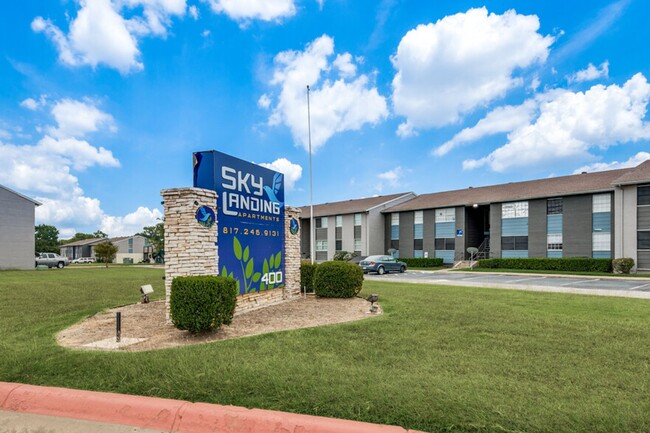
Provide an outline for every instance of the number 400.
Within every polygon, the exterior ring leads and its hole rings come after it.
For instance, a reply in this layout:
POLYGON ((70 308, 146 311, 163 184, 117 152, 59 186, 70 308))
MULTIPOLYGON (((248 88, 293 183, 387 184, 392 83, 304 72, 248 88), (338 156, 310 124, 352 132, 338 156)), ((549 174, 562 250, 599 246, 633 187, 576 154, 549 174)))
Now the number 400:
POLYGON ((265 284, 277 284, 282 283, 283 279, 283 275, 281 270, 277 272, 273 272, 267 273, 262 276, 261 281, 265 284))

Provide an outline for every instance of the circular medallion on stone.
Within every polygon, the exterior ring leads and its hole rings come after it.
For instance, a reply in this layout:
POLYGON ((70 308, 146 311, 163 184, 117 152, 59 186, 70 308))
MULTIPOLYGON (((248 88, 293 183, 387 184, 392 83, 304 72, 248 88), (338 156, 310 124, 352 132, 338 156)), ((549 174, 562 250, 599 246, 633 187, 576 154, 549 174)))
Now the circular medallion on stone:
POLYGON ((292 235, 296 235, 299 231, 300 227, 298 220, 294 218, 293 217, 290 221, 290 232, 292 235))
POLYGON ((211 228, 214 224, 216 220, 215 213, 213 209, 207 206, 202 206, 197 209, 195 214, 195 218, 199 224, 207 228, 211 228))

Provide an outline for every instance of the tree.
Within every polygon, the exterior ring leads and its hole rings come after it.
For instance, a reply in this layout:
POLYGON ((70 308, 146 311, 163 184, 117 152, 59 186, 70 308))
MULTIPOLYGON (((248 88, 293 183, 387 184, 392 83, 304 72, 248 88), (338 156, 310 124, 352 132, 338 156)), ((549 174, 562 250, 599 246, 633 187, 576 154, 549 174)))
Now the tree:
POLYGON ((119 248, 109 241, 108 241, 97 244, 95 247, 95 256, 100 259, 106 263, 106 267, 108 268, 108 263, 112 263, 116 256, 118 249, 119 248))
POLYGON ((144 237, 149 240, 149 241, 153 247, 154 252, 154 256, 160 256, 164 255, 164 223, 160 222, 154 226, 150 226, 144 227, 142 232, 137 234, 144 237))
POLYGON ((108 236, 107 234, 100 230, 98 230, 92 234, 92 237, 97 238, 107 238, 108 236))
POLYGON ((48 252, 59 253, 59 230, 55 226, 40 224, 35 227, 35 253, 44 252, 48 252))

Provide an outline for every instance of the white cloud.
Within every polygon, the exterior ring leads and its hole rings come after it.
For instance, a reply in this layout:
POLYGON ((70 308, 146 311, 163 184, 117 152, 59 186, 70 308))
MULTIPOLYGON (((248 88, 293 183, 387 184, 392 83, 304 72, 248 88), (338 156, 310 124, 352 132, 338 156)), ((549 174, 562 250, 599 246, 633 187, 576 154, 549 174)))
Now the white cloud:
POLYGON ((41 95, 38 100, 37 100, 33 98, 28 98, 22 101, 20 104, 21 107, 34 111, 35 111, 47 105, 47 102, 46 95, 41 95))
POLYGON ((266 94, 262 94, 258 100, 258 107, 265 109, 268 109, 270 106, 272 101, 270 97, 266 94))
POLYGON ((393 95, 394 113, 406 117, 406 121, 399 127, 398 134, 402 136, 414 135, 416 129, 442 126, 460 121, 461 116, 504 95, 511 89, 524 83, 516 74, 517 70, 545 61, 554 38, 538 34, 539 20, 535 15, 526 16, 518 14, 513 10, 507 11, 503 15, 491 14, 483 7, 443 18, 435 23, 420 25, 406 34, 402 39, 392 61, 397 71, 393 81, 393 95))
POLYGON ((61 156, 67 160, 75 170, 82 170, 95 165, 109 167, 120 167, 119 161, 113 156, 112 152, 102 147, 96 148, 86 141, 73 138, 64 138, 56 139, 46 135, 39 142, 37 146, 39 152, 44 152, 47 154, 56 154, 61 156))
POLYGON ((198 8, 194 5, 188 7, 188 13, 194 20, 198 20, 199 16, 199 12, 198 8))
POLYGON ((403 170, 400 165, 394 168, 394 169, 383 172, 377 175, 379 182, 375 185, 375 189, 379 191, 383 190, 386 184, 391 187, 397 187, 400 183, 401 178, 403 174, 403 170))
POLYGON ((585 92, 572 92, 565 90, 556 90, 537 97, 539 116, 530 123, 515 129, 508 134, 508 143, 482 158, 463 161, 463 168, 470 169, 486 166, 497 172, 502 172, 514 167, 531 167, 555 164, 583 158, 592 158, 590 151, 594 149, 606 149, 610 146, 622 143, 650 139, 650 125, 644 121, 650 96, 650 86, 643 74, 637 73, 622 86, 614 85, 607 86, 595 85, 585 92))
POLYGON ((517 106, 504 106, 498 107, 490 112, 473 127, 464 128, 451 139, 435 149, 433 153, 438 156, 443 156, 456 147, 465 143, 476 141, 486 136, 509 132, 525 125, 529 124, 536 108, 536 105, 533 100, 528 100, 524 104, 517 106))
POLYGON ((163 218, 163 214, 157 209, 151 209, 139 206, 137 210, 122 217, 103 215, 101 219, 100 230, 112 236, 118 236, 131 235, 142 231, 143 227, 155 225, 163 218))
POLYGON ((644 162, 645 161, 650 159, 650 153, 646 152, 638 152, 637 154, 631 157, 626 161, 621 162, 615 161, 608 163, 600 162, 587 165, 581 167, 577 169, 572 173, 577 174, 584 172, 594 172, 618 169, 626 168, 635 167, 644 162))
POLYGON ((129 231, 143 221, 150 225, 162 214, 156 209, 149 211, 144 208, 122 218, 108 215, 102 210, 99 199, 86 196, 74 172, 97 166, 102 167, 119 167, 119 162, 110 151, 102 147, 96 147, 78 137, 106 126, 112 127, 112 117, 98 110, 91 104, 66 99, 55 103, 52 114, 57 123, 57 127, 46 127, 46 131, 56 131, 56 135, 45 134, 35 145, 17 145, 0 141, 0 183, 26 193, 42 203, 36 210, 36 222, 56 225, 62 233, 74 233, 77 227, 98 227, 111 235, 130 234, 140 230, 142 226, 137 227, 137 230, 129 231), (56 110, 57 107, 77 108, 71 109, 56 110))
POLYGON ((173 16, 184 16, 186 9, 186 0, 79 0, 80 8, 75 18, 71 21, 67 35, 48 19, 37 17, 31 23, 32 30, 37 33, 44 32, 54 43, 59 53, 59 60, 66 65, 73 66, 89 65, 93 67, 104 65, 119 70, 122 74, 143 69, 143 65, 139 59, 140 55, 137 38, 148 35, 165 37, 173 16), (135 10, 129 19, 123 18, 123 9, 135 10), (142 15, 137 14, 141 11, 142 15))
POLYGON ((274 73, 270 84, 281 88, 269 122, 270 126, 284 124, 290 128, 295 143, 299 144, 308 149, 308 135, 306 85, 310 85, 312 146, 314 150, 324 145, 335 133, 360 129, 366 124, 375 124, 389 115, 385 98, 379 94, 367 75, 356 75, 352 57, 345 53, 335 58, 336 66, 330 59, 334 53, 334 40, 330 37, 324 34, 307 45, 304 51, 284 51, 276 55, 274 73))
POLYGON ((589 63, 587 68, 579 71, 567 78, 569 83, 576 82, 592 81, 601 78, 607 78, 609 71, 609 64, 607 60, 601 64, 599 68, 595 67, 593 64, 589 63))
POLYGON ((90 101, 83 102, 76 100, 64 99, 57 102, 52 109, 52 113, 58 125, 56 128, 50 128, 50 132, 57 137, 82 137, 88 133, 98 131, 100 128, 105 127, 112 131, 116 130, 112 116, 100 110, 90 101))
POLYGON ((292 190, 294 187, 296 182, 301 178, 302 174, 302 168, 300 165, 292 163, 286 158, 280 158, 270 163, 264 163, 258 164, 264 167, 277 171, 284 174, 284 180, 285 186, 288 190, 292 190))
POLYGON ((265 21, 275 21, 295 15, 296 9, 294 0, 206 0, 209 4, 213 12, 226 14, 230 18, 236 21, 245 21, 255 19, 265 21))

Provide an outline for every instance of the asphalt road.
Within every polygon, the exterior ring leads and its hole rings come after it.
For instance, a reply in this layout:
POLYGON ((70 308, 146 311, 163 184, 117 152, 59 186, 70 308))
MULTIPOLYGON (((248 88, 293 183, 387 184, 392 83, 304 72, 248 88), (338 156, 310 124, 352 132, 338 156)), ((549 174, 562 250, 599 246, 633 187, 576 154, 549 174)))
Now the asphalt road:
POLYGON ((563 276, 532 274, 486 273, 451 271, 419 271, 413 270, 402 274, 392 273, 381 276, 374 274, 365 275, 368 280, 452 285, 528 290, 591 294, 596 295, 633 297, 650 299, 650 279, 629 277, 609 277, 563 276))

